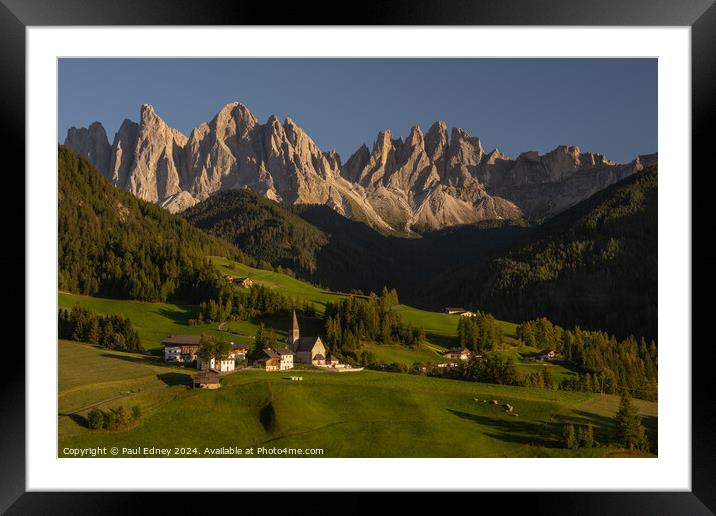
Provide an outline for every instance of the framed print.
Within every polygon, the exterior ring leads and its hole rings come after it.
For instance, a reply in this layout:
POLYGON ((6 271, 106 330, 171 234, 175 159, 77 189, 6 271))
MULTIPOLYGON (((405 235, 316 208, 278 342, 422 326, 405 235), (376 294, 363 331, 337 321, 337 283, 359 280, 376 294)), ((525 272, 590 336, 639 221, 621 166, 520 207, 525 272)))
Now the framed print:
MULTIPOLYGON (((580 505, 599 512, 708 514, 713 508, 713 404, 708 395, 709 346, 692 345, 692 220, 692 169, 704 167, 713 98, 716 9, 709 2, 641 4, 530 2, 442 6, 426 2, 387 5, 377 21, 363 9, 350 26, 335 24, 217 3, 57 3, 4 1, 1 20, 7 152, 17 161, 14 192, 25 191, 24 251, 7 258, 8 269, 25 265, 25 361, 8 367, 3 418, 4 506, 10 513, 110 511, 143 503, 123 492, 238 492, 375 491, 512 492, 516 504, 572 514, 580 505)), ((18 220, 16 203, 7 202, 6 221, 18 220)))

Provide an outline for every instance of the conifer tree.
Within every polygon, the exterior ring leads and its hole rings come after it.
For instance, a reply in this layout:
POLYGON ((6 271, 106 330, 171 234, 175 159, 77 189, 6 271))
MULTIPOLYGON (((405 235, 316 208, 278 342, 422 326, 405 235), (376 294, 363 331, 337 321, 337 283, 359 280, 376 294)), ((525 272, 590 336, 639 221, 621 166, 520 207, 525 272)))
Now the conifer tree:
POLYGON ((563 446, 568 449, 576 449, 578 445, 575 429, 573 424, 567 424, 563 426, 563 446))
POLYGON ((649 445, 645 429, 642 423, 642 420, 638 413, 638 410, 627 393, 621 396, 620 407, 615 417, 615 439, 616 443, 625 448, 632 450, 637 450, 648 451, 649 445))

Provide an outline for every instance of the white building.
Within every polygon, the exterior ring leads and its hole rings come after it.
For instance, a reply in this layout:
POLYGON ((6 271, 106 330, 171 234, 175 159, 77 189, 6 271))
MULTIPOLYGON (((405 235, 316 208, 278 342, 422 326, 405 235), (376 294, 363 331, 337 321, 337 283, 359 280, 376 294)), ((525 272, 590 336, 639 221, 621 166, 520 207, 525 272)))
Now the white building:
POLYGON ((220 372, 230 372, 235 370, 235 359, 230 357, 225 358, 220 360, 213 357, 209 359, 203 359, 202 355, 197 355, 197 368, 204 370, 213 369, 220 372))
POLYGON ((286 370, 294 368, 294 354, 291 350, 286 348, 277 350, 271 348, 267 348, 262 351, 262 357, 259 362, 273 359, 273 360, 278 362, 278 370, 286 370))
POLYGON ((289 349, 279 349, 275 351, 280 356, 280 370, 285 370, 294 368, 294 353, 289 349))
POLYGON ((457 348, 451 348, 446 351, 444 355, 446 358, 457 359, 464 361, 468 361, 472 353, 468 348, 455 347, 457 348))

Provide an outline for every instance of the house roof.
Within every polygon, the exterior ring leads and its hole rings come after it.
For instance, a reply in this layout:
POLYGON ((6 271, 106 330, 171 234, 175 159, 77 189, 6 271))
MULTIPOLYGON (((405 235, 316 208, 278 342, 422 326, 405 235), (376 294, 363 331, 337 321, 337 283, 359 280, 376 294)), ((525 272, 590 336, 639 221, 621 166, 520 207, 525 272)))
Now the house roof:
POLYGON ((286 348, 281 348, 283 349, 277 349, 274 351, 280 355, 294 355, 294 354, 290 349, 286 348))
POLYGON ((298 343, 296 351, 303 351, 301 352, 311 351, 315 345, 320 339, 317 335, 312 337, 302 337, 298 339, 298 343))
POLYGON ((449 348, 447 351, 447 353, 470 353, 470 350, 466 348, 458 347, 452 347, 454 348, 449 348))
POLYGON ((275 358, 280 356, 273 349, 267 348, 262 350, 263 355, 267 358, 275 358))
POLYGON ((201 341, 201 336, 197 335, 172 335, 165 338, 162 342, 165 346, 178 345, 200 345, 201 341))
POLYGON ((322 354, 318 353, 312 358, 315 360, 325 360, 325 356, 322 354))
POLYGON ((218 381, 220 374, 216 369, 211 368, 211 369, 204 370, 199 373, 194 377, 194 381, 201 381, 214 380, 218 381))

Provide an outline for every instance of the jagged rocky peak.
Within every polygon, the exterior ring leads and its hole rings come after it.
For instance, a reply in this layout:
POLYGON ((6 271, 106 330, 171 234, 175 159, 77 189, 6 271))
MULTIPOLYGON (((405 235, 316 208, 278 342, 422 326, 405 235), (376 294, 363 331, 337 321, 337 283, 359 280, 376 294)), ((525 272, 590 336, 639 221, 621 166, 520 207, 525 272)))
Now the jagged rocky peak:
POLYGON ((209 123, 209 127, 223 135, 246 135, 254 126, 258 124, 258 121, 251 111, 244 105, 238 102, 233 102, 224 106, 209 123))
POLYGON ((75 151, 79 155, 86 159, 96 167, 101 172, 106 175, 110 167, 111 153, 111 149, 106 132, 101 123, 97 122, 93 122, 88 128, 80 128, 72 127, 68 129, 64 144, 75 151))
POLYGON ((281 121, 274 114, 262 124, 243 103, 233 102, 221 107, 212 119, 195 127, 188 137, 165 122, 150 103, 140 106, 138 122, 124 120, 110 145, 102 125, 97 122, 86 128, 70 128, 64 143, 94 164, 113 184, 173 211, 180 211, 222 189, 249 188, 276 201, 288 203, 324 204, 347 216, 360 219, 381 230, 411 231, 414 226, 435 229, 487 219, 524 217, 539 218, 556 213, 656 161, 656 155, 641 155, 628 164, 618 165, 601 154, 583 153, 578 147, 563 145, 543 155, 533 151, 522 153, 514 161, 497 149, 485 153, 480 139, 457 127, 450 129, 444 121, 434 122, 425 134, 417 124, 403 140, 388 129, 380 130, 371 146, 363 144, 343 163, 337 151, 324 152, 290 116, 281 121))
POLYGON ((448 148, 448 157, 452 163, 459 162, 463 165, 475 165, 479 164, 484 156, 484 151, 482 147, 480 139, 476 137, 472 137, 467 131, 459 128, 452 128, 450 139, 450 144, 448 148))
POLYGON ((423 133, 418 125, 412 127, 409 135, 406 141, 407 144, 411 146, 417 146, 424 147, 424 137, 423 133))
POLYGON ((495 148, 487 154, 486 159, 486 164, 490 165, 494 165, 498 161, 504 161, 509 160, 509 157, 503 153, 497 148, 495 148))
POLYGON ((357 182, 360 176, 361 171, 363 170, 371 156, 371 152, 366 144, 362 144, 348 159, 342 168, 342 174, 349 182, 357 182))
POLYGON ((446 123, 442 121, 437 121, 431 126, 425 136, 425 148, 429 158, 434 162, 439 160, 443 156, 448 143, 448 136, 446 123))

